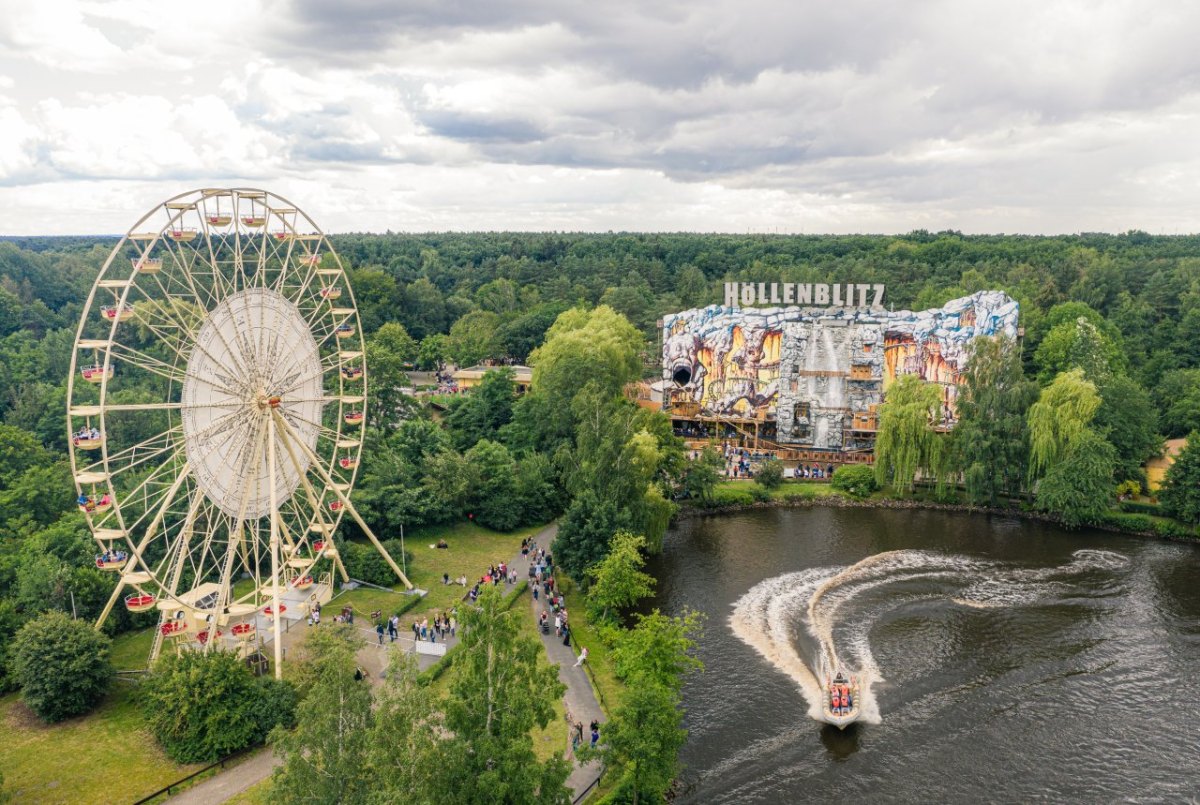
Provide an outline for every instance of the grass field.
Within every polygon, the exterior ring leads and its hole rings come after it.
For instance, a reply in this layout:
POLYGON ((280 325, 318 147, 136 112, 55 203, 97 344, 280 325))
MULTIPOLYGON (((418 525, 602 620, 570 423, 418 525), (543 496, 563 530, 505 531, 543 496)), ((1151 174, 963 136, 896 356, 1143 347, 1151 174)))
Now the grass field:
MULTIPOLYGON (((529 527, 509 533, 499 533, 467 522, 448 527, 420 531, 406 539, 406 548, 414 556, 406 574, 416 587, 429 591, 423 601, 402 618, 402 632, 415 619, 446 611, 460 603, 466 589, 454 584, 446 585, 441 582, 445 572, 452 580, 464 575, 470 584, 477 580, 491 564, 512 560, 519 552, 522 539, 540 531, 544 526, 529 527), (433 548, 438 539, 444 539, 449 546, 446 550, 433 548)), ((350 603, 365 624, 371 611, 380 610, 385 618, 408 600, 400 593, 404 586, 398 583, 392 592, 367 588, 361 588, 338 595, 330 605, 332 611, 339 611, 342 606, 350 603)))
POLYGON ((268 778, 252 786, 240 794, 227 801, 229 805, 268 805, 273 801, 271 789, 271 779, 268 778))
POLYGON ((5 778, 5 789, 17 803, 113 803, 134 801, 201 767, 178 765, 165 756, 146 729, 129 683, 116 682, 108 699, 92 714, 53 725, 44 725, 13 694, 0 699, 0 723, 4 731, 0 743, 0 768, 5 778))

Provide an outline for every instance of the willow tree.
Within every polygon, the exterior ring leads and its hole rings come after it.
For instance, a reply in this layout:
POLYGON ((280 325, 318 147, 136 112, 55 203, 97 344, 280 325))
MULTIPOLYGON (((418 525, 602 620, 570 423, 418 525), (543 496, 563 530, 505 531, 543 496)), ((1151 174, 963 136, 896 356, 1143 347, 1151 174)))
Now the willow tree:
POLYGON ((941 463, 943 444, 933 427, 942 415, 942 389, 936 384, 928 383, 913 375, 904 375, 896 380, 887 390, 880 410, 879 431, 875 446, 875 476, 881 486, 890 482, 898 491, 911 491, 918 471, 933 475, 941 463))
POLYGON ((1094 384, 1086 379, 1082 369, 1077 368, 1058 374, 1050 385, 1042 390, 1037 401, 1030 407, 1028 416, 1030 447, 1029 479, 1031 483, 1045 476, 1047 472, 1064 459, 1073 443, 1085 433, 1101 403, 1101 399, 1094 384))

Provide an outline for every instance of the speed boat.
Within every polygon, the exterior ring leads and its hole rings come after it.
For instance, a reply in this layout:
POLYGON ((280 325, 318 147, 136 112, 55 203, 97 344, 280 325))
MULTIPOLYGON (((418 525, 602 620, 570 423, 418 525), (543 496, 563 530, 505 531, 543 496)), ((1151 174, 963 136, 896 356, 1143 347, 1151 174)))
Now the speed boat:
POLYGON ((847 675, 843 670, 839 669, 836 675, 827 683, 823 705, 823 720, 841 729, 858 720, 860 715, 859 686, 855 677, 847 675))

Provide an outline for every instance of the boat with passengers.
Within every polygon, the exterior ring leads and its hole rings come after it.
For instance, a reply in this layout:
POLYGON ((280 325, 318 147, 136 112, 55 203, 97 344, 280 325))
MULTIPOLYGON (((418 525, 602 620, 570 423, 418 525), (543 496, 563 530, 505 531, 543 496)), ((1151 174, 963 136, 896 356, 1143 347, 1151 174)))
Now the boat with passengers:
POLYGON ((858 720, 860 713, 859 686, 856 678, 839 669, 834 677, 828 681, 823 706, 823 720, 841 729, 858 720))

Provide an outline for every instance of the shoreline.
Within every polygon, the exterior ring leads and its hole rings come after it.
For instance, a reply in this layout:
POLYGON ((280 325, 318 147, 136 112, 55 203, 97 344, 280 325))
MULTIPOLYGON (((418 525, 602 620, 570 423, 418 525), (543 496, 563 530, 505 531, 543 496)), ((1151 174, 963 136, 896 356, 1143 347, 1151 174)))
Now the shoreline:
MULTIPOLYGON (((707 507, 683 500, 671 523, 708 515, 719 515, 759 509, 782 508, 811 508, 818 506, 845 508, 917 509, 1015 517, 1054 525, 1069 531, 1080 530, 1066 527, 1052 514, 1011 507, 993 507, 962 503, 942 503, 906 498, 877 498, 855 499, 839 494, 776 499, 747 503, 733 503, 707 507)), ((1200 544, 1200 537, 1164 535, 1153 530, 1131 530, 1104 523, 1090 523, 1083 527, 1111 533, 1183 543, 1200 544)))

